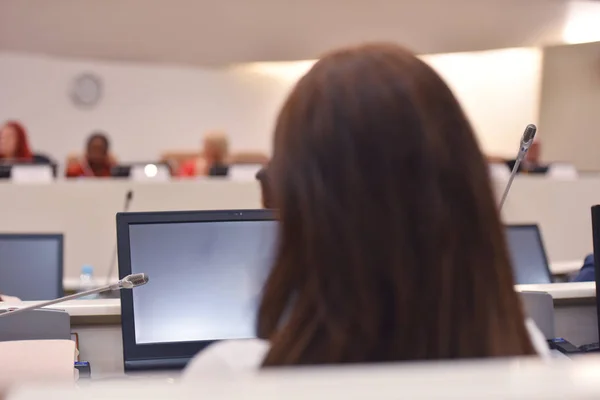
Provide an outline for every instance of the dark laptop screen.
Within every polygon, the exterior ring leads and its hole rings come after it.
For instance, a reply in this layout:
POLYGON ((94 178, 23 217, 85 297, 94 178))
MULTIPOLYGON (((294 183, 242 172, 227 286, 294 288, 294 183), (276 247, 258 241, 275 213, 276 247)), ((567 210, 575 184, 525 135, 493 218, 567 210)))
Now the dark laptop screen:
POLYGON ((63 296, 63 235, 45 235, 9 234, 0 236, 0 293, 10 296, 15 296, 25 301, 32 300, 50 300, 63 296))
POLYGON ((551 275, 549 271, 547 259, 539 230, 537 225, 507 225, 506 230, 507 240, 513 268, 513 272, 516 284, 542 284, 551 283, 551 275))

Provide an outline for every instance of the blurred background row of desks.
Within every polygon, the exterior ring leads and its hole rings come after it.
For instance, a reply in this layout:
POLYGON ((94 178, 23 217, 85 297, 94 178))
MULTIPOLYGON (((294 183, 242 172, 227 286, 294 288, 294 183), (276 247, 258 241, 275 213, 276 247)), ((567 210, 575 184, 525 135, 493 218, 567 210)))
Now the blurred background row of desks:
MULTIPOLYGON (((82 265, 93 265, 95 279, 103 280, 107 278, 115 241, 115 214, 123 210, 126 194, 131 190, 133 194, 130 211, 194 210, 229 209, 255 209, 261 206, 260 190, 258 182, 242 182, 198 179, 187 181, 147 183, 124 181, 104 180, 68 182, 60 182, 44 185, 19 185, 0 182, 0 198, 4 199, 5 207, 0 207, 0 219, 2 223, 2 233, 64 233, 64 266, 65 287, 75 289, 82 265)), ((520 176, 515 179, 514 185, 503 210, 503 219, 506 224, 534 223, 540 226, 552 271, 556 275, 564 275, 576 271, 582 264, 584 257, 592 252, 590 212, 590 207, 600 199, 600 177, 583 177, 576 180, 563 181, 541 177, 520 176)), ((506 182, 497 180, 494 188, 500 194, 506 182)))

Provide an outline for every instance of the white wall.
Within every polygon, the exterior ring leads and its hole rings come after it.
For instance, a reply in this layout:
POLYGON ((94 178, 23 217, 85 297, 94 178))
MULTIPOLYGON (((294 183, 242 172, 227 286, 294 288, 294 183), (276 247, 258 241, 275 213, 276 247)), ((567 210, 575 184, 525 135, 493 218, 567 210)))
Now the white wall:
POLYGON ((581 170, 592 171, 600 171, 600 159, 598 152, 600 145, 600 136, 599 132, 600 120, 600 42, 583 44, 551 47, 545 49, 544 54, 543 82, 541 100, 540 127, 548 139, 543 148, 544 158, 571 162, 581 170))
POLYGON ((156 66, 79 62, 45 58, 0 54, 0 121, 15 118, 21 120, 29 130, 35 150, 47 152, 61 161, 68 153, 82 149, 85 138, 93 129, 105 130, 113 139, 114 151, 121 160, 148 160, 157 158, 164 149, 198 148, 203 131, 220 127, 230 133, 233 149, 248 149, 269 150, 273 119, 285 92, 275 80, 234 71, 199 69, 186 69, 156 66), (89 110, 78 109, 72 104, 68 94, 72 78, 83 71, 92 71, 103 78, 105 89, 103 98, 96 108, 89 110))
MULTIPOLYGON (((233 149, 253 149, 269 151, 273 124, 279 107, 290 87, 310 66, 312 62, 255 64, 229 69, 192 69, 153 65, 77 61, 0 53, 0 121, 15 118, 21 120, 29 130, 35 150, 47 152, 61 161, 68 153, 81 150, 85 137, 94 129, 107 131, 113 140, 115 154, 123 161, 156 159, 163 150, 197 148, 204 131, 216 128, 224 129, 230 134, 233 149), (68 96, 71 81, 78 73, 92 71, 103 78, 105 91, 101 104, 91 110, 82 110, 73 106, 68 96)), ((472 120, 484 149, 489 153, 512 156, 525 124, 536 121, 539 89, 540 51, 535 49, 510 49, 497 51, 424 56, 447 80, 458 96, 472 120)))
MULTIPOLYGON (((480 52, 431 55, 423 57, 446 81, 460 101, 476 132, 483 150, 488 154, 510 157, 516 156, 520 139, 527 124, 537 123, 539 110, 542 61, 542 50, 533 48, 518 48, 480 52)), ((543 139, 543 131, 538 136, 543 139)))
MULTIPOLYGON (((527 124, 537 122, 539 109, 542 61, 542 50, 535 48, 515 48, 478 52, 425 55, 420 57, 436 70, 445 80, 458 98, 471 121, 483 149, 486 153, 500 156, 513 157, 518 149, 519 140, 527 124)), ((244 72, 252 72, 269 76, 286 85, 291 85, 311 67, 314 61, 302 61, 300 62, 265 63, 247 64, 239 69, 244 72)))

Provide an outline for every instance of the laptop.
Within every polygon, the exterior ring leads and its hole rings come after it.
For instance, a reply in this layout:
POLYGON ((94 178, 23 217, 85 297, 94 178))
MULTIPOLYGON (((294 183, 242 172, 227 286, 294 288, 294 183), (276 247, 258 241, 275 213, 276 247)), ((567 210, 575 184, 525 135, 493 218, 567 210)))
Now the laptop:
POLYGON ((255 338, 255 320, 263 286, 271 267, 277 233, 277 223, 271 210, 237 210, 229 211, 154 212, 148 213, 122 213, 117 215, 117 235, 120 278, 135 273, 148 273, 150 283, 131 291, 121 291, 121 306, 124 360, 125 371, 156 369, 182 369, 196 353, 217 340, 255 338))

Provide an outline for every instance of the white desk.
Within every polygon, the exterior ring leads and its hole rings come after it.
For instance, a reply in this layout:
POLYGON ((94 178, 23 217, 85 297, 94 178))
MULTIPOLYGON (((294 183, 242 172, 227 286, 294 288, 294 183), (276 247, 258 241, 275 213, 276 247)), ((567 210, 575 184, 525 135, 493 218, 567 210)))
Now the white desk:
POLYGON ((556 333, 557 337, 562 337, 577 345, 587 344, 599 341, 597 315, 595 284, 594 282, 582 282, 580 283, 561 283, 537 285, 518 285, 514 288, 518 291, 539 291, 548 293, 554 298, 555 323, 556 333))
POLYGON ((554 300, 595 299, 596 295, 594 282, 579 282, 575 283, 564 283, 542 284, 516 285, 515 289, 520 292, 523 291, 536 291, 547 292, 552 296, 554 300))
MULTIPOLYGON (((100 299, 96 300, 73 300, 47 307, 49 308, 65 310, 72 318, 77 317, 97 317, 101 316, 106 317, 120 317, 120 299, 100 299)), ((8 308, 16 308, 39 304, 39 301, 26 301, 18 303, 0 302, 0 310, 4 310, 8 308)))
MULTIPOLYGON (((92 363, 92 369, 95 376, 111 376, 123 374, 122 342, 120 320, 120 299, 100 299, 98 300, 77 300, 55 305, 53 308, 64 309, 72 316, 72 329, 79 334, 81 358, 92 363)), ((582 283, 561 283, 545 285, 515 285, 515 291, 543 291, 551 294, 555 301, 555 321, 557 335, 568 339, 577 345, 598 341, 598 335, 595 296, 595 285, 592 281, 582 283)), ((11 303, 0 303, 0 308, 28 305, 36 302, 11 303)))
POLYGON ((270 400, 283 398, 287 400, 326 399, 362 399, 395 400, 399 398, 437 400, 457 399, 470 400, 543 400, 554 399, 587 400, 600 398, 600 381, 598 377, 600 361, 597 357, 592 356, 575 360, 556 360, 550 363, 535 357, 523 358, 502 358, 482 360, 423 361, 415 362, 366 364, 294 368, 274 368, 263 370, 255 374, 244 374, 234 377, 214 371, 203 371, 186 376, 180 381, 151 378, 143 378, 92 384, 83 387, 30 384, 13 389, 8 395, 7 400, 35 400, 44 399, 79 400, 83 398, 100 400, 109 399, 137 400, 160 399, 181 400, 198 399, 255 400, 270 400))
MULTIPOLYGON (((110 375, 123 375, 123 356, 120 317, 120 299, 99 299, 97 300, 73 300, 48 307, 65 310, 71 317, 71 331, 78 334, 80 355, 81 359, 91 363, 93 374, 97 376, 110 375)), ((17 303, 0 303, 0 309, 5 309, 13 307, 21 307, 40 303, 36 301, 29 301, 17 303)))
POLYGON ((579 259, 571 261, 551 262, 549 267, 553 275, 565 275, 576 274, 580 270, 583 265, 584 258, 579 259))

